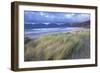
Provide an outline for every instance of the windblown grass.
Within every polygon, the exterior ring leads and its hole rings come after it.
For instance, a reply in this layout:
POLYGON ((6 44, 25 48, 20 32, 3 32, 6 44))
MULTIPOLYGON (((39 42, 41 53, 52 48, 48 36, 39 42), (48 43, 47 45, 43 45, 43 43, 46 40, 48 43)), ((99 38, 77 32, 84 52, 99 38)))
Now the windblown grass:
POLYGON ((86 43, 82 41, 84 40, 88 40, 89 42, 89 38, 90 34, 88 29, 87 31, 74 31, 70 32, 58 33, 46 34, 36 39, 34 39, 28 42, 25 46, 26 46, 25 49, 25 61, 32 61, 47 60, 56 60, 67 59, 69 55, 74 51, 72 50, 77 50, 82 48, 84 46, 83 43, 86 43))

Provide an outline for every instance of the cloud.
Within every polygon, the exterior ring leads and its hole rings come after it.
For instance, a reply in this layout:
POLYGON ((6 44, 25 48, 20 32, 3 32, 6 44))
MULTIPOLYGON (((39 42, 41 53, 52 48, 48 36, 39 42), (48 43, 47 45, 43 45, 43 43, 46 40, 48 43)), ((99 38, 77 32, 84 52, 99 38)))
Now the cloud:
POLYGON ((76 14, 72 13, 67 14, 66 12, 65 17, 68 18, 74 18, 72 17, 76 14))
POLYGON ((79 13, 81 14, 77 14, 74 18, 74 21, 81 22, 82 22, 90 20, 90 14, 83 13, 79 13))
MULTIPOLYGON (((77 22, 81 22, 85 21, 90 20, 90 14, 84 13, 71 13, 67 12, 69 13, 65 12, 47 12, 33 11, 25 11, 24 14, 24 21, 27 22, 33 22, 31 23, 36 22, 43 22, 43 23, 47 22, 51 23, 49 22, 54 23, 63 23, 70 22, 68 23, 73 22, 71 23, 77 22)), ((48 24, 47 23, 47 25, 48 25, 48 24)))
POLYGON ((40 15, 43 16, 46 14, 44 12, 40 12, 40 15))
POLYGON ((47 22, 43 24, 48 25, 51 23, 47 22))

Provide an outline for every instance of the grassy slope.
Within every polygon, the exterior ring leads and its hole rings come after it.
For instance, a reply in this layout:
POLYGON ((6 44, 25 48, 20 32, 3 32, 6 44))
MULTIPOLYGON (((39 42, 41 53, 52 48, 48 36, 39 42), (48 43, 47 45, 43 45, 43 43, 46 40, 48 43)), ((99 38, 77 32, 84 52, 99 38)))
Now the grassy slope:
POLYGON ((54 60, 67 59, 82 58, 87 58, 87 55, 89 58, 89 54, 85 55, 87 51, 86 50, 90 49, 89 41, 90 39, 89 40, 90 33, 89 35, 89 30, 85 31, 77 31, 62 33, 48 34, 44 35, 37 39, 33 40, 32 40, 25 45, 26 46, 25 49, 25 61, 38 60, 54 60), (82 52, 83 51, 84 51, 84 48, 85 50, 85 54, 84 52, 83 53, 82 52), (78 54, 80 55, 79 57, 78 54), (82 50, 80 50, 81 48, 82 50), (82 54, 81 54, 80 54, 81 52, 82 54))

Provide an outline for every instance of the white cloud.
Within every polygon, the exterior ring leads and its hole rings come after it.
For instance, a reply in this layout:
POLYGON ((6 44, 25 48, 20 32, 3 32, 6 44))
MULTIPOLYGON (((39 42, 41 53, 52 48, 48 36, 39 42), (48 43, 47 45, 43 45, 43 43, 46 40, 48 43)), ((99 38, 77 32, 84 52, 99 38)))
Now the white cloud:
POLYGON ((45 17, 49 17, 49 15, 45 15, 45 17))
POLYGON ((41 17, 42 16, 46 14, 44 12, 40 12, 41 17))
POLYGON ((32 23, 33 26, 35 23, 32 23))
POLYGON ((48 23, 44 23, 45 25, 49 25, 51 23, 46 22, 48 23))
POLYGON ((74 18, 79 20, 77 21, 86 21, 90 19, 90 15, 88 14, 80 14, 78 15, 74 18))
POLYGON ((65 17, 67 18, 71 18, 76 14, 72 13, 70 14, 66 14, 65 17))

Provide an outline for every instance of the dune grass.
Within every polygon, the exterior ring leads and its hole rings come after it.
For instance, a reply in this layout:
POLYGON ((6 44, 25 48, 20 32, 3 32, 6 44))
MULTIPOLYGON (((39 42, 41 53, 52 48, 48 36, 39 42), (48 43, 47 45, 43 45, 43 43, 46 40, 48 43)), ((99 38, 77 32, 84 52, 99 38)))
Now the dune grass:
POLYGON ((90 36, 89 30, 85 31, 74 31, 70 32, 58 33, 46 34, 36 39, 34 39, 30 41, 26 44, 25 45, 25 61, 32 61, 47 60, 56 60, 67 59, 68 55, 69 55, 71 54, 73 50, 77 50, 82 48, 83 46, 83 40, 89 40, 89 36, 90 36))

